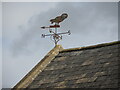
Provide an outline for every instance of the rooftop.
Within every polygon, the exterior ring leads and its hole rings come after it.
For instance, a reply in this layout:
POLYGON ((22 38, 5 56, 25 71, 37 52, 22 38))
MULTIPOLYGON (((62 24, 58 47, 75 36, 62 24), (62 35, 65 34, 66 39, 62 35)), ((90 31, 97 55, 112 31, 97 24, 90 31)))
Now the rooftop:
POLYGON ((116 41, 116 42, 107 43, 95 45, 84 47, 67 49, 63 49, 61 45, 56 45, 40 62, 23 78, 14 88, 58 88, 117 88, 119 87, 118 68, 119 64, 118 62, 119 58, 118 49, 120 46, 120 41, 116 41))

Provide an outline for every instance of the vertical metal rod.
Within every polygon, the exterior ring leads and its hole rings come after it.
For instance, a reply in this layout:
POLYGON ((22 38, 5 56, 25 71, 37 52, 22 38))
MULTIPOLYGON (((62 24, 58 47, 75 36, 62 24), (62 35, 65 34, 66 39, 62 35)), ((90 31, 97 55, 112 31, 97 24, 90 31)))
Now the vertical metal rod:
MULTIPOLYGON (((55 32, 57 35, 57 27, 55 27, 55 32)), ((56 22, 55 25, 57 25, 56 22)))
POLYGON ((57 28, 55 28, 55 32, 57 35, 57 28))
POLYGON ((57 41, 55 41, 55 47, 57 45, 57 41))
MULTIPOLYGON (((55 39, 55 47, 57 44, 56 35, 54 41, 55 39)), ((55 34, 57 34, 57 27, 55 27, 55 34)), ((57 25, 56 22, 55 25, 57 25)))
POLYGON ((57 45, 57 41, 55 36, 54 39, 55 47, 57 45))

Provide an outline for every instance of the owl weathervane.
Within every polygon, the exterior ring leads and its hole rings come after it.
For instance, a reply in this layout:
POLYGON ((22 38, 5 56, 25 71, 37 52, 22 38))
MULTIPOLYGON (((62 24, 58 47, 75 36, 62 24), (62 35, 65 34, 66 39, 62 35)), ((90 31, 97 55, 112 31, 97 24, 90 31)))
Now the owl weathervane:
POLYGON ((56 46, 58 42, 58 41, 62 40, 62 34, 66 34, 70 35, 70 33, 71 35, 70 30, 66 32, 61 33, 57 33, 57 28, 61 28, 60 27, 59 23, 61 22, 68 17, 68 14, 67 13, 63 13, 61 16, 57 16, 55 19, 51 19, 50 21, 52 25, 46 27, 44 26, 40 28, 44 29, 48 28, 50 33, 51 34, 42 34, 42 37, 45 38, 46 36, 50 36, 51 40, 55 43, 56 46))

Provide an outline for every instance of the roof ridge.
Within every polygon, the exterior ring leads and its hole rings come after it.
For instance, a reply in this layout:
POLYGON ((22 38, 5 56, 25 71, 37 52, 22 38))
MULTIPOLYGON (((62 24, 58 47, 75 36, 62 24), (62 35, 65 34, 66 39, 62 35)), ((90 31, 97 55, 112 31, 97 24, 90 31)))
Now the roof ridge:
POLYGON ((14 90, 21 88, 26 88, 36 77, 39 73, 41 73, 44 68, 54 59, 56 55, 58 55, 61 50, 63 49, 61 45, 57 45, 49 52, 48 53, 36 66, 35 64, 35 67, 31 70, 30 71, 25 77, 24 75, 24 77, 21 81, 17 83, 18 84, 14 86, 13 89, 16 89, 14 90))
POLYGON ((120 44, 120 41, 115 41, 113 42, 105 43, 94 45, 82 47, 74 48, 64 49, 61 51, 59 52, 64 52, 75 51, 79 50, 92 49, 102 47, 113 45, 118 44, 120 44))

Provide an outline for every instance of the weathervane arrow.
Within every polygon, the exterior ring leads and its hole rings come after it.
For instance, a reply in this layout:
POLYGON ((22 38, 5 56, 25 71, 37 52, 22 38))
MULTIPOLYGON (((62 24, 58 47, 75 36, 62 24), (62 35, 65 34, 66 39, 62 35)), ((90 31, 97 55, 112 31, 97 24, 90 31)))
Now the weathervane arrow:
POLYGON ((57 32, 57 28, 61 28, 60 27, 59 23, 61 22, 68 17, 68 14, 66 13, 64 13, 60 16, 58 16, 54 19, 52 19, 50 20, 51 24, 55 24, 53 25, 48 26, 46 27, 47 26, 40 27, 43 29, 47 29, 48 28, 50 33, 51 34, 42 34, 42 38, 45 38, 46 36, 50 36, 51 40, 55 43, 56 46, 58 42, 58 41, 62 40, 62 36, 63 34, 67 34, 70 35, 70 33, 71 35, 70 30, 66 32, 58 33, 57 32), (54 30, 53 31, 53 29, 54 29, 54 30))

